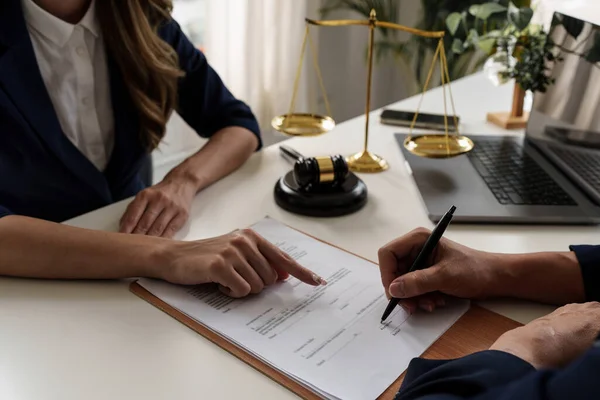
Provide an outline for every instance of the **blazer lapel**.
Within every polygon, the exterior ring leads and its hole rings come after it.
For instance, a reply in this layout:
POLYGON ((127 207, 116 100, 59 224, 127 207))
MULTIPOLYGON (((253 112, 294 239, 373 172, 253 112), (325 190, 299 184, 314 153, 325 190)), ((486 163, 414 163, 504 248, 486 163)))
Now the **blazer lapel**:
POLYGON ((63 132, 55 112, 39 69, 33 48, 21 9, 20 0, 2 0, 0 7, 0 86, 11 99, 18 110, 39 138, 44 142, 47 147, 67 168, 71 172, 105 199, 110 200, 111 194, 103 174, 76 148, 63 132), (2 43, 7 47, 3 50, 2 43))

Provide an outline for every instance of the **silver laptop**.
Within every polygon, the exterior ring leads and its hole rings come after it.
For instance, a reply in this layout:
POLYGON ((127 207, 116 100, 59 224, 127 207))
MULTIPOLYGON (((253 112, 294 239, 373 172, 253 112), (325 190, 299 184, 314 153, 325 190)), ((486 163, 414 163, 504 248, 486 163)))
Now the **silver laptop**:
MULTIPOLYGON (((473 223, 596 224, 600 222, 600 68, 577 55, 563 54, 564 61, 555 65, 551 73, 556 80, 545 93, 536 93, 525 137, 483 136, 468 135, 475 143, 475 148, 467 155, 445 160, 432 160, 411 155, 402 145, 406 135, 395 135, 406 159, 407 167, 413 176, 432 221, 437 222, 452 204, 458 206, 453 222, 473 223)), ((566 36, 565 28, 558 26, 552 32, 554 41, 585 49, 593 45, 592 31, 600 28, 590 23, 557 14, 554 18, 569 18, 584 28, 577 40, 589 42, 582 44, 566 36)))

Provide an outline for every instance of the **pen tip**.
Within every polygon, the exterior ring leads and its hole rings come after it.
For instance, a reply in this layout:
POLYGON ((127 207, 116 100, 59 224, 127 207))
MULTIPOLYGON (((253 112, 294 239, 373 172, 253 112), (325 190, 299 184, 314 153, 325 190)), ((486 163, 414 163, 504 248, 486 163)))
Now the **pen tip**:
POLYGON ((449 213, 452 214, 456 211, 456 206, 453 205, 450 210, 449 213))

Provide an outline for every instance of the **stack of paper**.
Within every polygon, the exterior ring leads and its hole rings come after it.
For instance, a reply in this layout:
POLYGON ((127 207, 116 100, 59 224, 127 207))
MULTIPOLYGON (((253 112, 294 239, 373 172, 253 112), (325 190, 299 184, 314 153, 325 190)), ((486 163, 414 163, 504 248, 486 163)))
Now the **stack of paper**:
POLYGON ((268 288, 260 294, 239 300, 226 297, 212 286, 183 287, 157 281, 143 279, 138 282, 157 297, 301 384, 327 399, 374 399, 389 387, 407 367, 411 359, 420 355, 456 321, 468 308, 468 301, 459 301, 432 314, 419 313, 410 316, 399 307, 384 326, 379 321, 387 304, 377 267, 371 263, 298 232, 271 219, 266 219, 251 227, 258 233, 287 253, 303 265, 326 279, 329 285, 314 288, 293 278, 268 288))

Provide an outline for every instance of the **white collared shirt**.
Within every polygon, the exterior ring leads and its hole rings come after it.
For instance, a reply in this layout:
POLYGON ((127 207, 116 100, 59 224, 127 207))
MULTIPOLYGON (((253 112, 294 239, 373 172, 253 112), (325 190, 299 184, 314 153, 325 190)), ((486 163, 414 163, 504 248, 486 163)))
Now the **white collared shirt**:
POLYGON ((101 171, 105 169, 110 157, 114 144, 114 121, 110 93, 109 76, 102 34, 95 11, 95 0, 93 0, 86 14, 78 24, 72 25, 52 15, 41 8, 31 0, 22 0, 24 15, 41 74, 63 131, 72 143, 101 171))

